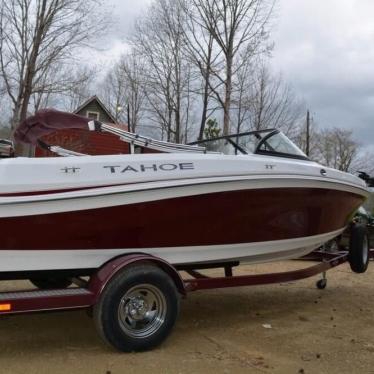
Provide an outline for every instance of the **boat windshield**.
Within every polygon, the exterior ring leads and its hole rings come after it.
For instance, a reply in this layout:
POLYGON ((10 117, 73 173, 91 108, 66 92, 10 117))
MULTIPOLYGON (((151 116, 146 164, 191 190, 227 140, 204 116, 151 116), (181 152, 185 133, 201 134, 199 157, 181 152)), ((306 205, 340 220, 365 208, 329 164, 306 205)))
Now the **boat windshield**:
POLYGON ((259 154, 283 157, 303 159, 309 159, 297 146, 280 131, 272 129, 273 130, 267 130, 253 131, 239 134, 220 137, 212 139, 207 139, 189 144, 196 144, 206 147, 206 151, 211 152, 217 152, 230 155, 245 154, 259 154))

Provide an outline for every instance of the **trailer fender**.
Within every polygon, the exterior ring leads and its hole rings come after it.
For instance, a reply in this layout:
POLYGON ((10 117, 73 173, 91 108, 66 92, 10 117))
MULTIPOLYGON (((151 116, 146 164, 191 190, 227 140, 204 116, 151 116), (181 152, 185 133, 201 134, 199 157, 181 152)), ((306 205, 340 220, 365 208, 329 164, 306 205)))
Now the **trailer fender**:
POLYGON ((90 279, 88 288, 95 296, 95 302, 97 301, 109 281, 121 270, 126 267, 145 263, 152 264, 160 268, 168 274, 174 282, 179 292, 184 296, 186 295, 186 289, 183 281, 177 270, 168 262, 155 256, 143 254, 135 254, 131 255, 124 255, 111 260, 102 266, 90 279))

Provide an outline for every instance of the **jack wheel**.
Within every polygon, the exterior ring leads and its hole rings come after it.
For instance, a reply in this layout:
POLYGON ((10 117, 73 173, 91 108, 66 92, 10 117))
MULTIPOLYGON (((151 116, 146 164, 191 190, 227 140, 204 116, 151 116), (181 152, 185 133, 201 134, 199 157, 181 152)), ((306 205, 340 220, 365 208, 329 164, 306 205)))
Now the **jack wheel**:
POLYGON ((316 282, 316 287, 321 290, 325 289, 327 285, 327 280, 325 279, 321 279, 316 282))

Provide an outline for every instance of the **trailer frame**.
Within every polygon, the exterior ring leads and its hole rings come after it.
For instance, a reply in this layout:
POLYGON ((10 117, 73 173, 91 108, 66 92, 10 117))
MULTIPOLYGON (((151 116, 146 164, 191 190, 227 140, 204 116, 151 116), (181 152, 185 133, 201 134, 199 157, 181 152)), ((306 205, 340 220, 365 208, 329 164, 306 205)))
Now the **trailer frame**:
MULTIPOLYGON (((147 265, 163 271, 171 280, 179 294, 185 297, 189 292, 203 290, 223 288, 262 285, 290 282, 299 280, 322 274, 316 284, 319 289, 325 288, 327 283, 326 272, 349 261, 349 250, 332 253, 319 249, 302 258, 302 260, 318 262, 317 264, 296 270, 272 273, 258 274, 234 275, 233 269, 239 265, 238 260, 230 263, 212 264, 201 264, 181 266, 173 266, 164 260, 151 255, 139 254, 126 255, 115 258, 105 264, 94 273, 88 280, 81 278, 72 278, 76 286, 63 289, 29 290, 12 291, 0 293, 0 315, 4 315, 24 313, 84 309, 93 309, 98 305, 104 291, 114 278, 119 277, 121 271, 147 265), (201 269, 220 268, 224 269, 224 276, 218 277, 213 277, 202 274, 201 269), (182 278, 181 271, 189 274, 189 278, 182 278)), ((369 255, 374 260, 374 250, 370 250, 369 255)), ((121 350, 125 350, 116 346, 121 350)))

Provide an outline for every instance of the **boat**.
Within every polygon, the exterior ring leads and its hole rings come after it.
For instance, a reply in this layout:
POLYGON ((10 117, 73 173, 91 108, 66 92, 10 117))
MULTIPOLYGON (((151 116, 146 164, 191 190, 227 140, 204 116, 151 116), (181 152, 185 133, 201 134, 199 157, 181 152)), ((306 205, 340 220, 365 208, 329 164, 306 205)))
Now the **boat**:
POLYGON ((311 160, 281 132, 275 129, 255 131, 209 139, 187 145, 169 143, 134 134, 110 125, 69 113, 48 109, 38 112, 21 123, 14 135, 17 142, 40 146, 56 153, 56 157, 32 158, 20 157, 0 159, 0 275, 10 277, 28 277, 32 272, 62 271, 70 275, 88 275, 115 257, 126 254, 150 254, 181 268, 188 265, 223 263, 235 261, 257 263, 302 257, 342 233, 354 213, 369 195, 364 181, 353 175, 325 167, 311 160), (42 136, 65 128, 82 128, 115 134, 129 144, 130 154, 98 156, 85 155, 45 143, 42 136))

